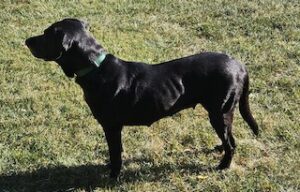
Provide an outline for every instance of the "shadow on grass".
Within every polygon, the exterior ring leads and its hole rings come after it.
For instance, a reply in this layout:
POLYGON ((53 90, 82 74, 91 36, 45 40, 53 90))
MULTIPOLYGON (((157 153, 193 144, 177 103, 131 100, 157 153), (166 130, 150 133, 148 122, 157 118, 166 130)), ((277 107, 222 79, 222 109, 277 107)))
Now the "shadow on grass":
POLYGON ((134 160, 130 160, 124 163, 130 164, 131 161, 146 163, 147 165, 136 171, 130 170, 124 170, 120 181, 116 182, 108 178, 109 171, 107 165, 86 165, 70 167, 63 166, 44 168, 31 172, 16 173, 11 175, 0 175, 0 191, 71 191, 78 190, 92 191, 96 188, 102 188, 107 189, 116 187, 123 183, 127 183, 139 181, 144 181, 146 182, 163 180, 161 179, 166 177, 166 175, 173 172, 196 173, 212 170, 209 168, 202 168, 196 165, 187 164, 181 165, 173 165, 165 164, 157 166, 148 166, 152 161, 145 159, 136 159, 134 160))

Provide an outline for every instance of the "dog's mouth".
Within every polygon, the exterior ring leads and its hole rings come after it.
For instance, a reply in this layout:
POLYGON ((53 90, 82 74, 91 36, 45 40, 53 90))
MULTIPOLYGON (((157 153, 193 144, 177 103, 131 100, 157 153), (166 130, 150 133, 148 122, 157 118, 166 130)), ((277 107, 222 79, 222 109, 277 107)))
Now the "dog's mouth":
POLYGON ((34 57, 41 59, 42 59, 44 58, 40 55, 39 54, 37 51, 34 51, 36 50, 31 47, 27 45, 27 46, 34 57))

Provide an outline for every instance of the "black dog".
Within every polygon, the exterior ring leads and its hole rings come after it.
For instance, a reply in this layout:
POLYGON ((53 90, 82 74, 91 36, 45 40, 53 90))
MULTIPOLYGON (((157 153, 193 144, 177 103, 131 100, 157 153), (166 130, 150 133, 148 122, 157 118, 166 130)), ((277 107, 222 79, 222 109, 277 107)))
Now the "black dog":
POLYGON ((217 169, 229 168, 236 147, 232 132, 232 125, 234 109, 239 102, 239 109, 242 116, 256 135, 258 134, 258 127, 250 111, 248 100, 248 90, 249 84, 248 75, 244 65, 224 54, 208 52, 194 55, 155 65, 148 65, 143 63, 123 61, 110 54, 106 54, 104 50, 87 31, 86 23, 76 19, 65 19, 53 24, 45 30, 44 34, 27 39, 26 44, 34 56, 49 61, 54 61, 58 63, 68 77, 76 77, 76 82, 82 87, 86 101, 96 119, 102 126, 104 130, 109 149, 111 172, 111 177, 117 177, 120 172, 122 162, 121 155, 122 150, 121 131, 124 125, 150 125, 163 117, 170 116, 183 109, 194 107, 200 103, 209 113, 210 121, 222 142, 222 148, 226 152, 217 169))

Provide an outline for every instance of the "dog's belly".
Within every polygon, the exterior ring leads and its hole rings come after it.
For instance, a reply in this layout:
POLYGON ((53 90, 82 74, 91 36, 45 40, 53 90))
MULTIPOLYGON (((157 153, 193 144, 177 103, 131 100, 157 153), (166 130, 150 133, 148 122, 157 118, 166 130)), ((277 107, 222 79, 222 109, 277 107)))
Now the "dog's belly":
POLYGON ((144 103, 146 102, 141 103, 138 105, 123 113, 124 114, 126 114, 122 120, 124 125, 145 125, 149 126, 155 122, 165 117, 171 116, 180 111, 189 108, 193 107, 194 108, 198 103, 202 103, 199 100, 197 101, 190 99, 187 98, 183 96, 183 97, 178 99, 176 103, 175 103, 167 109, 162 105, 155 105, 155 103, 149 102, 144 103))
POLYGON ((150 112, 152 111, 145 112, 139 111, 128 114, 126 118, 123 121, 123 125, 144 125, 149 126, 153 124, 155 122, 163 118, 174 115, 176 113, 187 108, 193 107, 193 109, 196 105, 197 104, 192 104, 194 105, 183 106, 180 108, 176 108, 166 111, 162 113, 150 112))

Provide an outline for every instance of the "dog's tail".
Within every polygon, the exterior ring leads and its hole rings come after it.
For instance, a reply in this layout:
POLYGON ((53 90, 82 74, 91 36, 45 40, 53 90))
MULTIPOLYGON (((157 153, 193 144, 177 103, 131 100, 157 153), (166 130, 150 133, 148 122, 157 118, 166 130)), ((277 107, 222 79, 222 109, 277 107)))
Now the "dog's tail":
POLYGON ((259 129, 257 123, 253 117, 250 110, 248 97, 249 93, 249 79, 248 74, 247 74, 244 80, 243 91, 239 101, 239 109, 240 113, 243 118, 247 123, 250 127, 255 135, 258 135, 259 133, 259 129))

